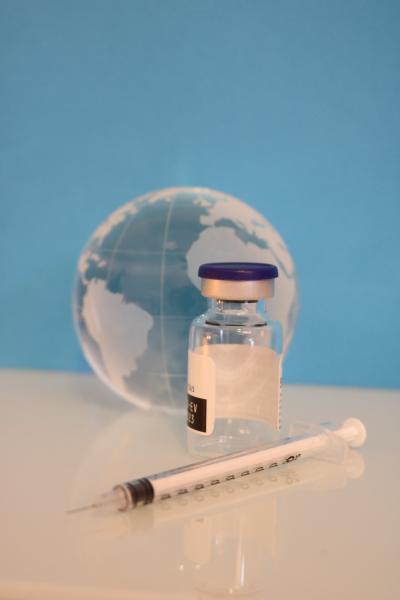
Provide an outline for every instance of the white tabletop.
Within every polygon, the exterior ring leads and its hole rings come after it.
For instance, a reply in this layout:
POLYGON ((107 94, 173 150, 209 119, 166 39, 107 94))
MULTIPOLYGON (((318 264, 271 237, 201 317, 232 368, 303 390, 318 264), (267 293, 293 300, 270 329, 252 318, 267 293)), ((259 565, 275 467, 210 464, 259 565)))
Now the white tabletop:
POLYGON ((174 417, 140 412, 114 396, 93 376, 21 371, 1 371, 0 376, 1 403, 0 408, 0 598, 15 599, 194 599, 237 596, 264 599, 396 599, 400 597, 399 454, 400 391, 394 391, 294 386, 285 386, 283 398, 286 420, 314 422, 333 420, 340 424, 346 417, 355 416, 365 421, 369 438, 364 448, 351 452, 344 465, 310 460, 226 486, 221 484, 206 493, 189 495, 179 501, 159 503, 127 513, 65 515, 65 509, 92 500, 93 496, 124 480, 191 462, 184 445, 185 435, 184 417, 174 417))

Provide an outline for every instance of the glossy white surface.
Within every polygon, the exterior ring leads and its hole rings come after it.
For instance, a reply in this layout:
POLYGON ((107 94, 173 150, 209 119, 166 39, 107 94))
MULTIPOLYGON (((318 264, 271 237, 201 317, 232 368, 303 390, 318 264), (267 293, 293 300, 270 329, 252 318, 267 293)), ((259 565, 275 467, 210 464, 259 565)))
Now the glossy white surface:
POLYGON ((65 515, 65 509, 91 500, 95 494, 106 490, 115 483, 193 461, 185 452, 185 426, 180 419, 143 413, 111 395, 93 376, 3 370, 0 374, 1 403, 0 408, 0 598, 15 599, 197 599, 234 596, 265 599, 397 599, 400 595, 399 577, 400 519, 399 451, 400 391, 391 391, 289 386, 284 389, 283 404, 287 422, 301 419, 308 422, 333 420, 339 423, 351 415, 362 419, 368 428, 368 443, 359 451, 353 451, 343 465, 311 460, 276 471, 166 503, 162 503, 123 514, 97 514, 65 515))

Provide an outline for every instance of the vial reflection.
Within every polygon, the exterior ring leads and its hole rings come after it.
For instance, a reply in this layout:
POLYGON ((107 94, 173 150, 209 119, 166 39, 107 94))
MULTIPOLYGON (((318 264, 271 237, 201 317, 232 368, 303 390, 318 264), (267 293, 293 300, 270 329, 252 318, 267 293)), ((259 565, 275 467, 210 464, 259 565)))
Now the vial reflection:
MULTIPOLYGON (((180 515, 185 507, 188 518, 182 522, 182 541, 185 571, 190 574, 194 588, 200 593, 199 598, 240 596, 241 597, 264 598, 268 590, 268 582, 276 557, 285 550, 279 547, 279 503, 285 493, 303 488, 325 491, 345 487, 349 478, 356 478, 362 476, 364 463, 361 456, 353 450, 342 464, 336 464, 313 460, 294 467, 290 466, 273 472, 249 477, 246 481, 227 484, 205 491, 188 499, 185 506, 180 505, 180 515), (195 511, 197 503, 197 513, 190 517, 190 511, 195 511)), ((179 506, 172 503, 170 507, 164 507, 165 513, 179 513, 179 506)))

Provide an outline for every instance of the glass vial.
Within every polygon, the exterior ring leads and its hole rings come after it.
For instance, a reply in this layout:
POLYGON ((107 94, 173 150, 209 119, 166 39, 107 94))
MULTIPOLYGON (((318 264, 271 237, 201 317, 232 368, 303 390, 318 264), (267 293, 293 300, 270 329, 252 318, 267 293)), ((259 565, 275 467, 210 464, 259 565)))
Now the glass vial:
POLYGON ((280 393, 282 338, 280 323, 269 319, 265 307, 265 301, 274 295, 274 281, 278 276, 278 268, 274 265, 263 263, 210 263, 201 265, 198 272, 201 279, 202 294, 208 299, 208 311, 192 321, 189 335, 187 437, 189 452, 195 456, 210 457, 236 451, 273 440, 280 426, 280 393))

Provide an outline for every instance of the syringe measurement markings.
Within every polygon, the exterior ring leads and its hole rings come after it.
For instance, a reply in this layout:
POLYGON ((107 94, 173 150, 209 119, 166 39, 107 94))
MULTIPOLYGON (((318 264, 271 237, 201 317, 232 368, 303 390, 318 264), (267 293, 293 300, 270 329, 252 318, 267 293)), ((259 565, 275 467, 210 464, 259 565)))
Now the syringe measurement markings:
POLYGON ((253 469, 248 469, 237 475, 233 474, 226 475, 223 479, 216 479, 212 480, 208 483, 198 483, 194 485, 190 488, 180 488, 174 492, 162 494, 160 497, 160 500, 164 500, 172 498, 175 494, 177 496, 187 494, 190 490, 195 491, 203 489, 208 486, 213 486, 219 484, 224 482, 222 481, 231 481, 239 477, 243 477, 249 475, 253 473, 257 473, 263 471, 267 469, 276 468, 277 466, 287 464, 294 461, 301 457, 301 453, 297 453, 299 454, 289 456, 283 459, 281 463, 274 462, 269 464, 268 466, 258 466, 253 469))

